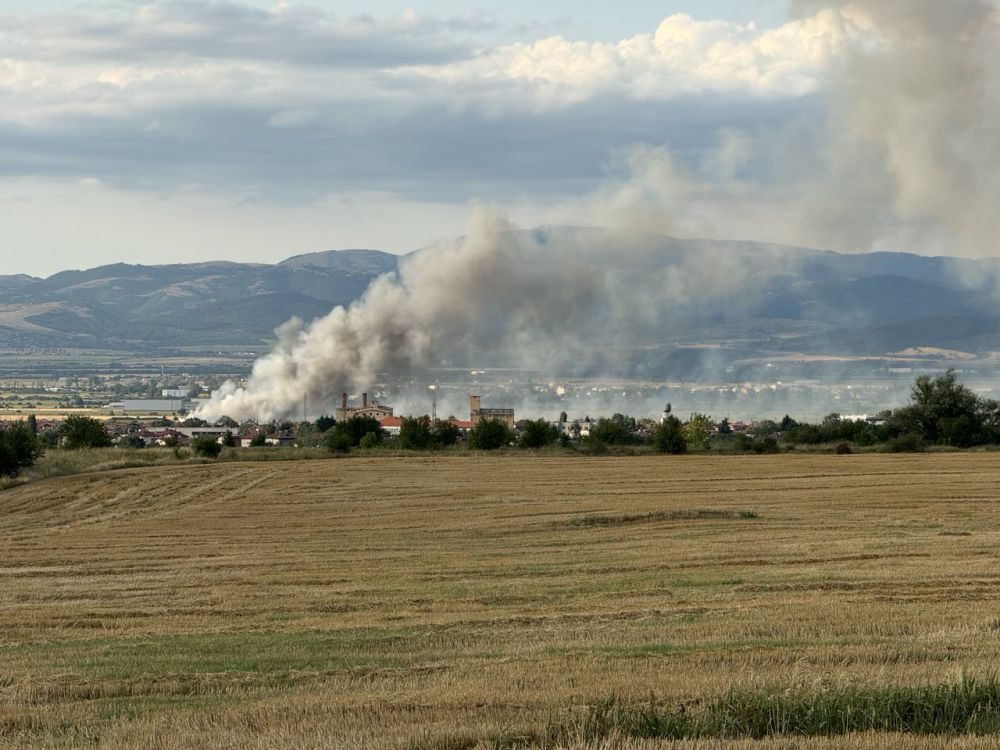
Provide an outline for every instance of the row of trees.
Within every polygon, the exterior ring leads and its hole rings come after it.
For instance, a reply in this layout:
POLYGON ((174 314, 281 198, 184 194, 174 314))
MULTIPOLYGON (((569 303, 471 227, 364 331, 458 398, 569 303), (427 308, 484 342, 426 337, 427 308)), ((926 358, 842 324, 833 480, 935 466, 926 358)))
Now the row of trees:
MULTIPOLYGON (((461 437, 460 431, 453 423, 446 421, 433 422, 428 416, 403 418, 395 444, 399 449, 424 451, 444 449, 455 445, 461 437)), ((346 452, 354 448, 371 449, 382 445, 387 437, 378 420, 371 417, 355 415, 342 422, 335 423, 326 431, 324 443, 332 452, 346 452)), ((468 443, 471 448, 483 450, 495 450, 511 444, 517 437, 502 421, 484 420, 469 432, 468 443)))
MULTIPOLYGON (((649 443, 658 452, 677 454, 686 452, 691 439, 704 442, 707 432, 703 418, 696 419, 686 425, 673 417, 644 434, 635 419, 621 415, 615 415, 592 424, 590 435, 581 440, 585 447, 597 452, 608 446, 636 446, 649 443)), ((555 445, 570 446, 573 442, 570 437, 546 419, 528 420, 519 433, 510 429, 504 421, 484 419, 469 431, 467 438, 469 449, 489 451, 514 446, 526 449, 540 449, 555 445)), ((402 450, 436 450, 451 447, 460 440, 460 431, 450 422, 434 422, 427 416, 404 418, 393 445, 402 450)), ((326 434, 325 443, 332 452, 346 452, 354 448, 373 448, 384 444, 387 437, 375 418, 355 416, 341 423, 334 424, 326 434)))
MULTIPOLYGON (((799 423, 787 415, 781 422, 764 421, 756 425, 752 435, 733 435, 727 419, 717 424, 706 415, 694 413, 686 423, 670 415, 662 423, 642 422, 621 413, 589 424, 589 435, 567 434, 545 419, 527 421, 518 435, 502 421, 483 420, 467 434, 470 449, 494 450, 514 445, 531 450, 559 444, 568 446, 577 444, 592 452, 602 452, 610 446, 648 446, 659 453, 680 454, 693 450, 717 449, 744 452, 771 453, 781 449, 781 443, 809 445, 838 444, 842 447, 885 445, 890 450, 917 450, 933 444, 963 448, 985 445, 1000 445, 1000 402, 981 397, 959 382, 954 371, 941 377, 918 377, 913 387, 909 406, 881 413, 875 420, 847 420, 833 413, 817 424, 799 423)), ((14 476, 38 459, 45 447, 60 444, 69 449, 106 447, 112 444, 102 422, 88 417, 70 416, 56 432, 38 436, 33 417, 0 432, 0 474, 14 476)), ((385 444, 387 437, 376 418, 356 416, 339 423, 328 417, 299 425, 296 433, 309 439, 306 445, 324 445, 334 452, 345 452, 355 448, 374 448, 385 444)), ((434 450, 450 448, 460 440, 460 430, 450 422, 435 422, 424 416, 404 418, 394 445, 403 450, 434 450)), ((231 432, 222 443, 206 437, 195 441, 192 446, 199 455, 217 456, 224 445, 235 445, 231 432)), ((265 432, 259 432, 253 444, 264 445, 265 432)), ((290 430, 296 427, 290 423, 272 428, 290 430)))
POLYGON ((852 443, 859 446, 886 445, 891 449, 912 450, 934 445, 961 448, 1000 444, 1000 402, 981 397, 959 382, 955 373, 951 371, 937 379, 921 375, 912 387, 910 404, 897 410, 882 412, 874 421, 842 419, 838 414, 831 414, 818 424, 799 424, 792 422, 783 433, 787 443, 814 445, 832 443, 852 443))
POLYGON ((33 415, 26 420, 16 422, 4 429, 0 429, 0 476, 16 477, 25 469, 30 467, 44 454, 46 447, 53 447, 60 443, 65 447, 71 449, 109 447, 112 443, 101 422, 95 419, 81 416, 69 416, 59 429, 39 436, 36 419, 33 415))

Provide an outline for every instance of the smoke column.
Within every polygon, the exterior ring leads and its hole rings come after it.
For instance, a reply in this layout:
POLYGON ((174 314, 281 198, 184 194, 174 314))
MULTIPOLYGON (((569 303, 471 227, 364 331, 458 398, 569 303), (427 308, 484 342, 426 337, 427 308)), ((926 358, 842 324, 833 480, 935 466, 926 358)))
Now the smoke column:
POLYGON ((893 243, 902 250, 919 243, 928 251, 977 257, 997 255, 1000 214, 995 208, 1000 197, 1000 81, 1000 40, 997 5, 987 0, 854 0, 837 3, 797 0, 793 5, 800 13, 834 5, 856 39, 833 71, 824 171, 802 206, 801 224, 817 227, 832 244, 860 249, 893 243))
MULTIPOLYGON (((849 2, 793 0, 794 12, 833 14, 847 44, 833 66, 824 123, 803 141, 772 132, 772 144, 750 141, 738 151, 764 154, 757 171, 774 176, 782 160, 808 165, 793 178, 760 184, 713 182, 695 170, 684 170, 666 150, 641 147, 635 152, 632 177, 579 202, 578 214, 612 225, 757 239, 861 250, 882 246, 911 249, 909 242, 948 254, 993 255, 1000 232, 1000 169, 1000 93, 996 5, 984 0, 861 0, 849 2)), ((443 363, 466 363, 489 354, 505 366, 552 370, 567 366, 611 367, 621 346, 638 345, 681 327, 702 301, 752 297, 755 286, 780 273, 794 273, 795 257, 756 249, 751 254, 688 243, 685 253, 638 233, 519 233, 497 214, 477 209, 464 240, 420 251, 404 260, 398 273, 377 279, 360 301, 307 325, 296 318, 281 327, 275 350, 257 362, 245 389, 227 383, 197 414, 204 418, 269 419, 293 414, 305 395, 314 404, 332 405, 341 391, 364 387, 375 377, 443 363)))
POLYGON ((662 246, 637 236, 632 247, 622 237, 600 232, 518 233, 497 213, 478 208, 463 240, 422 250, 404 259, 398 273, 377 278, 359 301, 346 308, 340 307, 308 325, 295 318, 279 329, 279 342, 272 353, 257 361, 245 389, 228 383, 200 410, 197 416, 270 419, 293 413, 306 395, 315 404, 331 405, 339 392, 369 385, 377 373, 396 373, 429 365, 490 356, 508 366, 555 366, 601 360, 607 353, 609 340, 629 341, 659 319, 662 305, 653 303, 661 292, 679 301, 684 295, 684 279, 697 277, 695 256, 680 265, 663 262, 662 246))

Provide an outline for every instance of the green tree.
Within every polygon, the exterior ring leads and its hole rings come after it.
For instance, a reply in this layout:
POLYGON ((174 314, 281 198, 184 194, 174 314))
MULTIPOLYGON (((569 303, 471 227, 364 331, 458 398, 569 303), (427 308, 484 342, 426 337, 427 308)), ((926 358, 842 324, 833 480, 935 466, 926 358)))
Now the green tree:
POLYGON ((222 442, 223 446, 232 448, 236 446, 236 441, 234 436, 231 430, 227 430, 223 437, 222 442))
POLYGON ((360 449, 371 450, 380 447, 383 443, 376 433, 372 432, 368 432, 361 440, 359 444, 360 449))
POLYGON ((640 438, 636 435, 637 425, 635 419, 622 414, 615 414, 609 419, 599 419, 596 424, 591 427, 590 434, 590 440, 608 445, 635 445, 641 442, 640 438))
POLYGON ((267 445, 266 438, 266 434, 262 431, 255 434, 250 443, 250 447, 263 447, 267 445))
MULTIPOLYGON (((757 436, 769 436, 783 431, 783 428, 777 423, 771 420, 763 420, 757 424, 754 430, 754 434, 757 436)), ((789 417, 785 417, 791 422, 794 422, 789 417)))
POLYGON ((684 427, 680 420, 673 416, 668 416, 666 420, 654 428, 651 434, 651 442, 657 452, 667 454, 680 455, 687 452, 687 443, 684 431, 684 427))
POLYGON ((321 433, 325 433, 333 427, 336 423, 333 417, 327 416, 322 416, 316 420, 315 425, 316 430, 321 433))
POLYGON ((106 431, 103 423, 91 417, 73 415, 68 417, 60 428, 60 434, 64 441, 64 447, 68 449, 95 448, 112 446, 111 440, 106 431))
POLYGON ((540 419, 536 420, 530 420, 526 423, 520 439, 520 447, 528 449, 534 449, 546 447, 555 443, 559 436, 559 430, 545 419, 540 419))
POLYGON ((433 431, 436 445, 445 448, 455 445, 458 441, 460 437, 460 431, 458 427, 450 421, 441 421, 436 424, 433 431))
POLYGON ((145 443, 142 438, 137 435, 122 435, 118 442, 118 448, 142 449, 145 448, 145 443))
POLYGON ((359 446, 363 438, 370 433, 374 433, 381 442, 384 433, 378 420, 369 416, 354 415, 350 419, 337 423, 327 434, 325 442, 329 450, 336 452, 342 452, 359 446))
POLYGON ((403 418, 397 440, 398 447, 404 450, 430 450, 434 445, 434 437, 430 418, 427 416, 403 418))
POLYGON ((195 439, 192 443, 192 448, 196 455, 211 458, 216 458, 221 454, 223 446, 216 440, 210 437, 205 436, 195 439))
POLYGON ((995 437, 989 434, 988 426, 991 422, 989 402, 981 400, 969 389, 958 382, 955 372, 950 370, 946 375, 936 379, 925 376, 918 377, 911 391, 911 404, 893 413, 889 427, 895 435, 916 435, 929 444, 945 444, 960 447, 967 447, 989 442, 995 437))
POLYGON ((488 451, 500 449, 508 445, 512 439, 511 432, 506 422, 499 420, 483 419, 468 432, 469 447, 478 450, 484 450, 488 451))
POLYGON ((16 477, 25 468, 32 466, 43 453, 43 448, 41 443, 25 422, 19 421, 0 431, 0 476, 16 477))
POLYGON ((705 450, 708 446, 709 438, 712 425, 712 421, 710 417, 704 414, 698 413, 693 413, 684 427, 685 438, 689 447, 696 450, 705 450))

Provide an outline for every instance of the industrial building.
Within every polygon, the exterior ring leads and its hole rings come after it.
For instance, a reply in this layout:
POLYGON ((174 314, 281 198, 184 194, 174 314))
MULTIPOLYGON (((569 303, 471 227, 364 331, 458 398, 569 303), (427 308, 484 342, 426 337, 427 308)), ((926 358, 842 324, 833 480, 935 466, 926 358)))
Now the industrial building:
POLYGON ((190 409, 191 403, 185 399, 134 399, 109 404, 108 408, 114 411, 121 411, 125 413, 148 414, 161 414, 182 412, 190 409))
POLYGON ((505 423, 512 429, 515 427, 515 413, 513 408, 482 408, 481 403, 481 397, 473 394, 470 398, 470 420, 473 425, 477 425, 480 421, 485 419, 501 421, 505 423))
POLYGON ((360 407, 348 405, 348 394, 344 393, 342 395, 341 406, 335 410, 335 418, 337 422, 342 422, 347 420, 354 416, 371 417, 380 421, 383 419, 394 416, 394 411, 392 407, 382 405, 376 400, 369 404, 367 392, 362 394, 362 403, 360 407))

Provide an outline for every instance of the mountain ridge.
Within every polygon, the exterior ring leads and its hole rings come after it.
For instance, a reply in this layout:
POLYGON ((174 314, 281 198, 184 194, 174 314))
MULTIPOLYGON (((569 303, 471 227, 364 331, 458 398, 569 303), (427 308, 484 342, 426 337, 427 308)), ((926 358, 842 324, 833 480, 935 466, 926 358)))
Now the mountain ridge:
MULTIPOLYGON (((886 252, 853 254, 750 242, 676 238, 628 232, 626 241, 643 250, 645 265, 667 265, 712 252, 743 261, 750 284, 737 304, 732 297, 699 301, 685 320, 687 327, 677 338, 685 343, 726 342, 726 336, 740 338, 739 352, 756 349, 762 354, 795 351, 842 355, 872 355, 930 346, 984 354, 1000 347, 1000 307, 994 300, 1000 262, 886 252), (813 333, 801 333, 807 324, 813 333)), ((295 315, 308 321, 358 299, 377 276, 396 271, 409 255, 396 255, 372 249, 350 249, 298 254, 274 264, 221 261, 156 265, 116 263, 90 269, 62 271, 43 279, 21 274, 0 277, 0 345, 17 349, 48 347, 158 352, 197 347, 267 349, 277 326, 295 315)), ((549 226, 517 231, 534 242, 577 241, 597 248, 626 236, 607 229, 549 226)))

